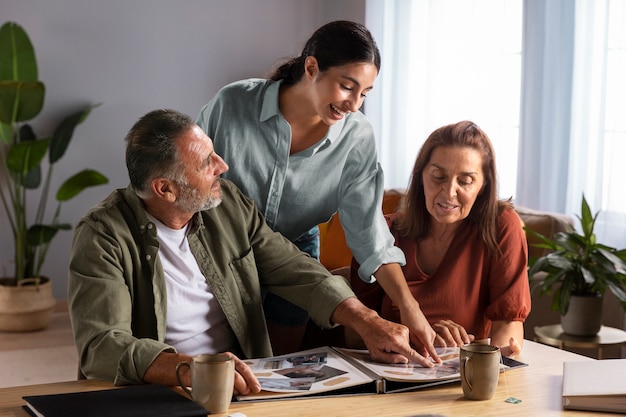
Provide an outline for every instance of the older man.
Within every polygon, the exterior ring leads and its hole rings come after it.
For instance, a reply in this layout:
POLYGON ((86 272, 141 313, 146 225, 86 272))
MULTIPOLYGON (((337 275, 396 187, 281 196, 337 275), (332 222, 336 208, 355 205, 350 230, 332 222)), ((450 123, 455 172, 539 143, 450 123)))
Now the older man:
MULTIPOLYGON (((188 116, 172 110, 156 110, 145 115, 133 126, 127 136, 126 162, 130 179, 130 187, 115 191, 83 217, 75 229, 69 276, 69 302, 71 319, 83 373, 89 377, 113 380, 116 384, 151 383, 176 385, 175 365, 198 353, 229 352, 236 358, 235 390, 241 393, 258 392, 260 387, 253 373, 238 357, 264 357, 272 354, 262 308, 261 287, 307 310, 313 319, 324 328, 340 324, 350 327, 362 336, 375 359, 388 362, 404 362, 410 360, 430 367, 431 361, 415 352, 408 344, 408 328, 382 319, 359 301, 341 277, 330 275, 325 268, 268 227, 254 204, 231 183, 219 178, 229 167, 214 151, 212 141, 188 116)), ((191 379, 188 374, 183 376, 190 385, 191 379)))

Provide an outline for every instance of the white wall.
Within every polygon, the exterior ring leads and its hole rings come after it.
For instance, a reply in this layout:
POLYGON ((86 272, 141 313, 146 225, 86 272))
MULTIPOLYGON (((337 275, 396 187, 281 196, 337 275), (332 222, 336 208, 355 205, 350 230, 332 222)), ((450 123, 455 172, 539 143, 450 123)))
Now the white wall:
MULTIPOLYGON (((47 86, 47 96, 42 114, 32 123, 38 136, 49 134, 53 122, 82 105, 90 103, 102 103, 76 131, 73 144, 63 160, 56 166, 53 190, 66 178, 87 167, 97 169, 109 177, 110 184, 86 191, 62 208, 62 221, 75 224, 82 215, 114 188, 125 187, 128 182, 124 159, 124 136, 133 123, 146 112, 158 108, 174 108, 195 117, 199 110, 222 85, 238 79, 267 76, 278 60, 299 54, 305 41, 317 27, 330 20, 346 19, 364 22, 365 0, 178 0, 0 0, 1 24, 11 19, 25 28, 33 43, 39 63, 39 77, 47 86)), ((44 273, 53 279, 56 298, 66 298, 67 272, 72 232, 60 232, 54 240, 44 267, 44 273)), ((8 275, 13 274, 13 247, 11 233, 5 215, 0 212, 0 259, 8 275)))

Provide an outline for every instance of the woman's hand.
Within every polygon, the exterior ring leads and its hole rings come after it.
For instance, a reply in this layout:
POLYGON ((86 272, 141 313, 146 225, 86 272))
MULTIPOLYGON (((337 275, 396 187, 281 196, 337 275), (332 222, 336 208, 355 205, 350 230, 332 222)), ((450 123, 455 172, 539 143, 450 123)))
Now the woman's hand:
POLYGON ((505 356, 515 358, 521 353, 522 347, 518 340, 516 338, 512 337, 509 340, 509 342, 508 346, 504 346, 500 348, 501 352, 502 355, 505 356))
POLYGON ((437 363, 442 363, 435 349, 436 333, 431 326, 416 302, 407 304, 414 306, 413 308, 400 308, 400 313, 401 323, 405 325, 409 330, 409 338, 412 345, 416 347, 417 352, 424 357, 431 357, 437 363))
POLYGON ((476 336, 467 333, 464 327, 450 320, 442 320, 432 325, 437 335, 435 341, 435 346, 441 347, 454 346, 458 347, 473 342, 476 336))
POLYGON ((524 336, 523 322, 519 321, 492 321, 491 336, 491 344, 501 347, 501 354, 505 356, 516 357, 521 352, 524 336))
POLYGON ((385 292, 398 307, 400 312, 400 322, 409 329, 409 341, 416 348, 419 355, 425 358, 431 357, 435 363, 441 363, 441 359, 439 358, 434 346, 436 334, 421 310, 418 303, 410 291, 401 268, 399 264, 395 263, 381 265, 375 273, 376 279, 385 292))

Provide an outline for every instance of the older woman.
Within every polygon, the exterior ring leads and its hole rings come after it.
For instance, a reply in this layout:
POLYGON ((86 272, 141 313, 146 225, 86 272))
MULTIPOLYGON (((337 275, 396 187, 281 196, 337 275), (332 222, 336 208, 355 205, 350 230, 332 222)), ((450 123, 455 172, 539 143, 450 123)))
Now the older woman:
MULTIPOLYGON (((488 137, 475 123, 463 121, 458 123, 441 127, 431 134, 418 154, 408 191, 401 209, 387 218, 397 246, 405 253, 407 264, 402 268, 410 290, 437 334, 436 344, 449 346, 465 344, 473 340, 491 338, 492 344, 502 347, 503 354, 514 355, 520 351, 523 338, 523 322, 529 313, 531 306, 527 270, 527 243, 520 219, 509 201, 497 200, 497 178, 494 150, 488 137)), ((357 263, 353 261, 352 285, 359 298, 367 305, 379 311, 383 317, 396 321, 400 320, 399 311, 394 302, 377 285, 364 285, 354 274, 357 263)))

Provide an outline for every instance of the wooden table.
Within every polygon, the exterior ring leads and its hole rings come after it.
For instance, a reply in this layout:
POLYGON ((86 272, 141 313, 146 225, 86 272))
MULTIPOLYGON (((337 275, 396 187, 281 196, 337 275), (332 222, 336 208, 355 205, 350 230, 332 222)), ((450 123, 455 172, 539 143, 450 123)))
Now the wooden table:
POLYGON ((563 349, 573 348, 592 349, 596 349, 598 359, 603 359, 603 348, 615 346, 622 346, 626 344, 626 331, 606 326, 602 326, 598 334, 594 336, 575 336, 564 333, 562 326, 558 324, 553 325, 539 326, 534 328, 536 341, 563 349))
MULTIPOLYGON (((531 341, 525 341, 520 359, 530 365, 501 374, 497 391, 490 401, 470 401, 463 398, 460 382, 404 393, 354 396, 231 404, 230 413, 239 412, 249 417, 352 417, 356 416, 409 417, 431 414, 446 416, 491 416, 495 417, 512 416, 564 416, 581 417, 599 414, 576 411, 563 411, 561 405, 562 363, 566 361, 589 360, 593 359, 531 341), (510 397, 521 399, 521 403, 513 405, 504 401, 510 397)), ((112 383, 90 380, 7 388, 0 389, 0 416, 28 417, 27 413, 20 407, 24 404, 22 396, 94 390, 112 388, 112 383)))

